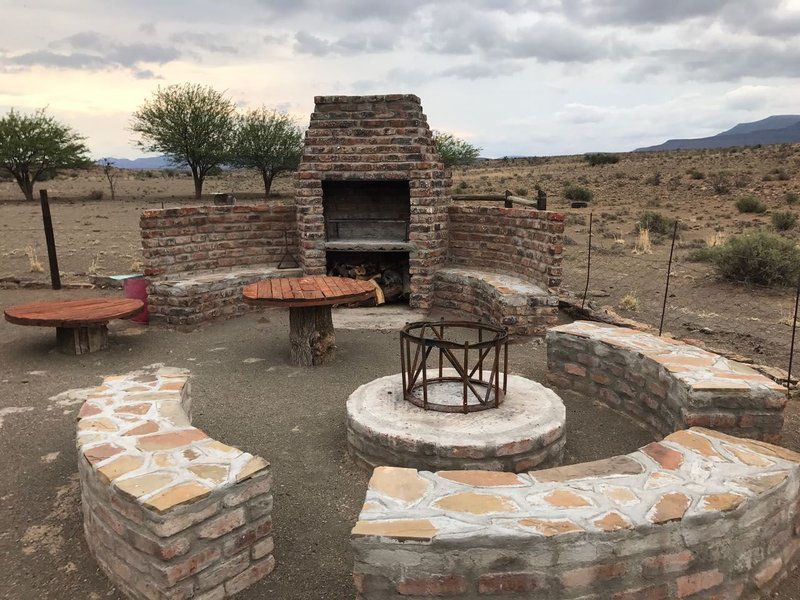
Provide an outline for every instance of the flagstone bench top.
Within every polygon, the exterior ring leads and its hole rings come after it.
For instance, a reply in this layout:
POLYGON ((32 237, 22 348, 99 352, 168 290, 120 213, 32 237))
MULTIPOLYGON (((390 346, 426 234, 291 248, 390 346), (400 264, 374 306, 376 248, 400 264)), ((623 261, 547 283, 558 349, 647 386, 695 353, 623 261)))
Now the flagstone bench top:
POLYGON ((661 365, 674 377, 683 382, 694 391, 746 391, 766 394, 785 391, 784 387, 746 365, 728 359, 716 354, 669 337, 660 337, 642 331, 606 324, 588 321, 575 321, 575 322, 551 328, 548 335, 566 334, 598 341, 639 354, 653 360, 661 365))
POLYGON ((427 544, 442 541, 470 544, 472 539, 541 539, 575 535, 603 535, 614 531, 654 528, 673 521, 702 522, 731 511, 747 511, 757 498, 785 485, 791 487, 796 498, 800 471, 800 454, 765 442, 734 437, 700 427, 673 433, 630 454, 597 461, 519 474, 485 471, 456 471, 420 472, 412 468, 379 467, 374 470, 359 519, 352 531, 353 541, 414 542, 427 544))
POLYGON ((161 367, 117 376, 106 377, 100 386, 77 391, 85 400, 78 414, 77 443, 79 454, 88 462, 100 481, 116 490, 129 500, 157 513, 165 513, 231 487, 264 471, 270 464, 263 459, 215 440, 190 423, 188 370, 161 367))

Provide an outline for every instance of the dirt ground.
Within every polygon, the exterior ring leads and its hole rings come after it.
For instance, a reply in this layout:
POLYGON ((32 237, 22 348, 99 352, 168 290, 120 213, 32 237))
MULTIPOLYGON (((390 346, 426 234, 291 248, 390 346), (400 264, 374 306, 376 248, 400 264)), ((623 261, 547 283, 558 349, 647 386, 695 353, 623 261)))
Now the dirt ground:
MULTIPOLYGON (((118 596, 88 555, 82 535, 74 437, 76 406, 62 405, 55 396, 66 389, 97 384, 103 375, 131 370, 157 362, 193 369, 194 423, 215 437, 271 459, 275 469, 276 572, 242 594, 242 598, 325 599, 353 598, 348 534, 364 497, 367 475, 355 468, 345 453, 344 402, 359 384, 399 369, 394 334, 342 328, 338 335, 339 355, 331 366, 305 371, 286 364, 287 316, 272 310, 184 334, 120 323, 114 330, 111 351, 83 357, 62 356, 53 350, 53 331, 0 323, 0 473, 0 559, 0 589, 4 598, 98 598, 118 596)), ((658 325, 670 241, 655 235, 651 253, 635 253, 636 223, 646 209, 682 220, 667 306, 664 330, 704 340, 710 347, 731 349, 762 363, 786 368, 794 297, 792 290, 748 287, 719 282, 706 265, 687 261, 690 250, 758 226, 768 227, 771 211, 800 209, 784 204, 785 192, 800 192, 800 145, 745 150, 624 155, 618 164, 591 168, 577 156, 485 162, 453 173, 456 192, 504 191, 533 197, 537 183, 548 193, 550 208, 567 210, 564 288, 581 293, 585 284, 589 212, 593 214, 592 266, 588 301, 612 306, 625 316, 658 325), (567 209, 562 190, 570 181, 590 188, 596 194, 590 209, 567 209), (770 208, 765 215, 739 215, 733 201, 743 193, 757 194, 770 208), (711 183, 718 173, 729 183, 730 193, 716 194, 711 183), (618 308, 625 295, 636 299, 636 311, 618 308)), ((117 200, 111 201, 101 172, 67 174, 44 184, 50 193, 61 270, 66 283, 86 283, 88 275, 136 272, 141 268, 138 221, 142 208, 194 204, 189 177, 128 172, 119 182, 117 200), (104 191, 105 199, 88 200, 93 190, 104 191)), ((46 257, 38 205, 25 203, 10 183, 0 181, 0 279, 47 282, 46 257)), ((590 460, 630 451, 649 440, 649 436, 628 419, 586 399, 567 395, 567 463, 590 460)), ((543 343, 532 340, 511 349, 512 370, 541 380, 546 363, 543 343)), ((233 192, 242 200, 260 198, 259 180, 250 174, 229 173, 207 181, 206 192, 233 192)), ((58 292, 23 288, 0 290, 0 306, 60 297, 120 293, 78 290, 58 292)), ((783 444, 800 451, 800 401, 789 402, 783 444)), ((800 599, 800 575, 785 581, 777 597, 800 599)), ((275 200, 291 200, 293 184, 289 175, 276 180, 275 200)))
MULTIPOLYGON (((124 372, 158 362, 191 369, 194 423, 213 437, 268 458, 274 467, 276 571, 241 594, 241 598, 279 598, 283 600, 336 600, 354 597, 348 536, 363 501, 368 476, 347 457, 344 418, 346 397, 360 384, 399 370, 395 332, 338 328, 336 360, 329 366, 304 370, 287 364, 288 326, 286 311, 272 310, 210 325, 189 334, 119 322, 113 325, 110 351, 77 357, 55 353, 53 330, 0 324, 0 456, 0 499, 4 505, 0 515, 0 589, 5 599, 76 598, 95 600, 120 597, 90 557, 83 537, 74 440, 77 405, 66 403, 57 395, 68 389, 98 384, 103 375, 124 372)), ((629 419, 589 399, 563 393, 567 411, 566 464, 626 453, 650 441, 650 435, 629 419)), ((542 380, 546 366, 545 346, 539 338, 511 346, 510 371, 542 380)), ((0 290, 0 305, 60 297, 80 297, 97 291, 0 290)), ((797 572, 781 586, 778 598, 800 600, 800 577, 797 572)), ((375 324, 374 314, 347 311, 347 327, 364 327, 365 318, 375 324)), ((800 406, 794 401, 788 411, 796 428, 800 406)), ((800 451, 800 441, 792 434, 785 444, 800 451)))

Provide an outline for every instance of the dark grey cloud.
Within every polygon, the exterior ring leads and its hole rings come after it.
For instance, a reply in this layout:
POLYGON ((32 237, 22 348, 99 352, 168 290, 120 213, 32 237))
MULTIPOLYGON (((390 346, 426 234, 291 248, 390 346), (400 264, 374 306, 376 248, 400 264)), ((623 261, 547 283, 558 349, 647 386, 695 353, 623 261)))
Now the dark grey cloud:
POLYGON ((206 32, 185 31, 172 34, 170 37, 171 42, 181 48, 186 49, 199 49, 213 53, 228 54, 238 54, 238 47, 229 41, 227 37, 206 32))
POLYGON ((260 0, 260 4, 274 20, 295 16, 304 13, 323 15, 327 18, 348 23, 367 21, 376 21, 390 23, 402 23, 412 18, 418 10, 428 4, 425 0, 399 0, 391 2, 385 2, 377 0, 260 0))
POLYGON ((440 77, 450 77, 469 80, 490 79, 511 75, 515 74, 522 70, 523 66, 517 63, 503 62, 487 62, 485 63, 472 63, 454 66, 438 71, 437 75, 440 77))
POLYGON ((129 69, 137 78, 148 78, 155 77, 155 73, 141 66, 147 64, 164 64, 178 58, 179 52, 174 48, 157 44, 139 43, 122 43, 110 37, 91 31, 86 31, 72 35, 50 44, 49 48, 14 54, 6 54, 0 58, 0 65, 13 68, 27 68, 37 66, 61 69, 83 69, 90 70, 117 69, 129 69))
POLYGON ((753 78, 800 77, 800 46, 793 44, 785 44, 763 40, 756 40, 746 44, 741 43, 729 46, 715 45, 702 48, 680 48, 660 50, 649 53, 645 63, 633 70, 645 75, 659 74, 678 71, 695 80, 717 82, 734 81, 748 77, 753 78))
POLYGON ((342 37, 332 41, 315 35, 305 31, 299 31, 295 36, 294 49, 297 53, 317 56, 336 55, 347 56, 351 55, 380 53, 391 51, 394 47, 394 42, 389 36, 381 33, 355 34, 342 37))

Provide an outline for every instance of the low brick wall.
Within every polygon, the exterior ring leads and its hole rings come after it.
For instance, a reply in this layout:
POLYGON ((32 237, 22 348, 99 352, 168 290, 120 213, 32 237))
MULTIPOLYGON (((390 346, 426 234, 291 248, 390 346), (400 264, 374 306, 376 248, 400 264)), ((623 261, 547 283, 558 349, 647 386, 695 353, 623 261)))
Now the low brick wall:
POLYGON ((505 326, 511 335, 526 335, 542 334, 558 320, 558 296, 547 291, 518 277, 473 269, 457 268, 444 268, 436 272, 434 304, 439 307, 468 314, 485 321, 505 326))
POLYGON ((284 231, 287 235, 290 252, 297 257, 297 237, 296 210, 294 204, 269 203, 269 204, 221 206, 203 206, 144 210, 140 222, 145 276, 156 277, 210 270, 277 265, 284 252, 284 231))
POLYGON ((704 426, 736 435, 778 442, 783 424, 786 395, 783 387, 747 366, 677 340, 661 337, 632 329, 585 321, 579 321, 550 329, 547 334, 548 381, 558 388, 576 390, 590 401, 595 399, 631 415, 655 432, 661 435, 690 426, 704 426))
POLYGON ((100 568, 124 594, 134 599, 217 598, 230 597, 270 573, 276 564, 273 556, 271 474, 267 461, 209 438, 204 432, 191 426, 188 371, 157 367, 120 376, 107 377, 100 387, 71 391, 73 398, 86 400, 79 411, 77 439, 85 539, 100 568))
POLYGON ((438 270, 435 279, 434 305, 451 310, 455 310, 506 326, 512 334, 521 335, 541 334, 556 321, 558 309, 558 289, 561 283, 562 267, 564 217, 562 213, 515 208, 483 207, 453 205, 448 208, 448 246, 446 267, 438 270))
POLYGON ((458 266, 518 276, 545 289, 550 288, 559 289, 562 279, 562 269, 564 213, 519 208, 483 207, 452 205, 449 210, 447 265, 458 266))
POLYGON ((355 553, 354 582, 361 600, 441 597, 458 598, 548 599, 609 598, 620 600, 683 598, 748 598, 765 596, 795 566, 800 553, 800 455, 767 443, 731 437, 705 428, 680 431, 630 454, 594 462, 520 474, 482 471, 419 472, 413 469, 382 467, 374 471, 359 519, 350 536, 355 553))
POLYGON ((270 203, 257 205, 203 206, 147 210, 142 213, 140 221, 145 275, 151 279, 148 291, 148 309, 151 323, 180 327, 191 327, 210 320, 237 316, 253 309, 242 301, 242 290, 245 285, 263 279, 279 276, 298 276, 303 272, 299 269, 277 270, 277 266, 287 249, 292 256, 298 257, 296 208, 293 204, 270 203))

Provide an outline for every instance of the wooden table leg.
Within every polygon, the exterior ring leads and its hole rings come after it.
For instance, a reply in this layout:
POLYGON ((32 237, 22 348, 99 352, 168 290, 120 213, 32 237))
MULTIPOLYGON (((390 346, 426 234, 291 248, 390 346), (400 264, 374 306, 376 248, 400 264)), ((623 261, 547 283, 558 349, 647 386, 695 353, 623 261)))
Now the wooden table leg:
POLYGON ((56 327, 57 347, 61 353, 80 355, 108 349, 108 330, 106 324, 92 325, 94 326, 68 328, 66 327, 56 327))
POLYGON ((335 344, 335 337, 330 306, 318 306, 316 307, 290 307, 289 311, 290 323, 290 359, 293 364, 301 366, 311 366, 324 364, 332 357, 335 344))

